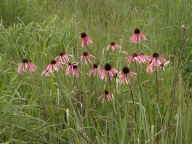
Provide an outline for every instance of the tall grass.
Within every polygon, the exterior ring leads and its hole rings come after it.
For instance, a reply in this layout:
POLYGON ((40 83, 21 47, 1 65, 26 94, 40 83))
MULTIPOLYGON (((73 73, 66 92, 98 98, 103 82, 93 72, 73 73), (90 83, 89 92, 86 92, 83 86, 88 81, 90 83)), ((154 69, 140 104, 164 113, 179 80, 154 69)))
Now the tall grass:
MULTIPOLYGON (((94 1, 86 0, 82 1, 74 0, 53 1, 49 0, 44 0, 40 1, 34 0, 1 0, 0 7, 0 15, 1 19, 0 28, 0 124, 0 143, 40 143, 93 144, 122 144, 133 143, 142 144, 167 143, 190 144, 192 140, 191 134, 192 130, 191 119, 192 121, 191 104, 191 89, 188 85, 190 72, 189 64, 191 43, 191 3, 189 0, 177 0, 173 1, 169 0, 121 0, 117 1, 113 0, 100 0, 94 1), (79 39, 80 33, 86 31, 94 41, 94 44, 90 47, 90 51, 97 57, 96 62, 103 65, 108 62, 120 70, 124 66, 128 64, 125 61, 125 56, 121 51, 125 51, 130 55, 135 52, 142 52, 149 55, 156 52, 167 57, 171 62, 164 72, 146 74, 144 66, 129 65, 131 71, 137 71, 138 77, 132 81, 130 86, 121 85, 115 80, 109 83, 88 77, 84 75, 78 79, 65 76, 62 71, 51 77, 42 77, 40 74, 49 62, 62 51, 75 55, 73 59, 76 62, 84 50, 80 46, 79 39), (22 75, 17 74, 17 65, 23 58, 28 58, 38 65, 37 73, 22 75), (148 39, 137 46, 129 42, 129 38, 135 27, 138 27, 147 35, 148 39), (107 103, 102 103, 97 99, 103 92, 105 88, 114 93, 114 101, 107 103), (121 44, 122 50, 116 53, 112 53, 105 50, 106 46, 113 40, 121 44), (185 31, 180 27, 183 23, 185 26, 185 31), (189 69, 186 74, 185 69, 189 69)), ((88 70, 90 66, 83 66, 82 71, 88 70)))

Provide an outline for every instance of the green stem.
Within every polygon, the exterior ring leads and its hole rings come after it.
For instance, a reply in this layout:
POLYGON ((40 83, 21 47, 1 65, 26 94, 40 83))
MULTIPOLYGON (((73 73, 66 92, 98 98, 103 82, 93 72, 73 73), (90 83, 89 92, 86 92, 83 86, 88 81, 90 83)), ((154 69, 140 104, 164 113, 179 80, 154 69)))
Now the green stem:
POLYGON ((158 71, 156 69, 155 73, 155 77, 156 85, 156 89, 157 101, 159 101, 159 89, 158 76, 158 71))

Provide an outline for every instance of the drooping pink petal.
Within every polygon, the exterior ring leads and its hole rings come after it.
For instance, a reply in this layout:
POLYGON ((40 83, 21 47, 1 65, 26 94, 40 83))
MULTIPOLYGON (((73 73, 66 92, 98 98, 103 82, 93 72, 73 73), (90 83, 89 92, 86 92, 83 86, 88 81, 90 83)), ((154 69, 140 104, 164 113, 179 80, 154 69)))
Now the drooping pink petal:
POLYGON ((84 47, 89 45, 93 43, 94 42, 90 39, 92 38, 89 38, 87 34, 84 32, 82 33, 81 34, 81 47, 84 47))
POLYGON ((138 43, 139 43, 143 40, 147 40, 147 39, 144 33, 141 33, 139 29, 137 28, 136 28, 133 33, 131 37, 130 36, 130 41, 137 44, 138 43))
POLYGON ((107 46, 107 50, 111 49, 113 51, 117 50, 121 48, 122 47, 114 42, 112 42, 107 46))
POLYGON ((25 64, 21 63, 18 65, 18 73, 22 73, 25 72, 25 64))
POLYGON ((56 57, 55 56, 55 60, 61 62, 62 64, 66 64, 69 63, 70 59, 72 56, 71 54, 66 54, 62 52, 61 54, 60 52, 60 55, 56 57))
POLYGON ((34 64, 32 64, 31 60, 25 59, 24 59, 21 61, 23 62, 18 65, 18 69, 17 72, 20 73, 31 73, 36 71, 37 66, 34 64))
POLYGON ((37 68, 38 67, 34 64, 30 63, 28 64, 29 68, 29 72, 35 72, 37 68))
POLYGON ((103 104, 105 102, 109 102, 113 100, 113 94, 108 92, 106 89, 102 95, 100 95, 99 99, 103 104))

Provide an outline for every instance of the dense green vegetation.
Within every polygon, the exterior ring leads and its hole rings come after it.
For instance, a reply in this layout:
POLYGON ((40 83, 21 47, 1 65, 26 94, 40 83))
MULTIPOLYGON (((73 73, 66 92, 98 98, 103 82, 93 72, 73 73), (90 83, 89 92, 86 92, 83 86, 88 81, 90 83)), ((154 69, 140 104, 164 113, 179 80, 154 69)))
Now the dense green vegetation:
POLYGON ((192 124, 191 79, 192 65, 191 67, 192 43, 191 37, 192 17, 191 11, 192 7, 192 1, 188 0, 1 0, 0 5, 0 143, 20 144, 31 143, 37 144, 42 143, 54 144, 58 143, 67 144, 156 144, 188 144, 192 143, 192 124), (50 77, 42 77, 41 73, 54 57, 63 51, 73 55, 73 61, 79 61, 79 58, 86 49, 80 47, 80 32, 87 32, 89 36, 93 39, 93 44, 89 47, 89 51, 96 56, 95 63, 102 65, 109 63, 120 71, 125 66, 129 66, 131 71, 137 72, 137 78, 131 80, 129 85, 120 85, 116 79, 109 81, 102 81, 97 78, 87 77, 86 72, 90 69, 91 65, 82 65, 80 70, 82 74, 80 78, 67 77, 62 70, 50 77), (170 62, 163 72, 146 73, 146 65, 141 65, 127 64, 125 51, 129 55, 142 52, 147 55, 151 55, 156 52, 167 58, 170 62), (29 74, 18 74, 17 69, 18 65, 24 57, 30 59, 38 66, 37 72, 29 74), (136 27, 140 28, 143 33, 147 36, 148 40, 144 41, 138 45, 131 43, 129 39, 136 27), (114 97, 113 101, 102 103, 97 99, 106 89, 113 93, 114 97), (110 52, 106 50, 106 46, 112 41, 115 41, 121 45, 122 49, 117 52, 110 52))

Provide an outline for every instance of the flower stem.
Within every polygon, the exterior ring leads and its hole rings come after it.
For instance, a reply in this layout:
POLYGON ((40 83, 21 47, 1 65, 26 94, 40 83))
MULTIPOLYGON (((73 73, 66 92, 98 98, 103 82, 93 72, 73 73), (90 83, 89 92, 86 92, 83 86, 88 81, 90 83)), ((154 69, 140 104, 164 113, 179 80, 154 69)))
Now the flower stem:
POLYGON ((156 69, 155 74, 156 89, 157 101, 159 101, 159 88, 158 75, 158 71, 156 69))

